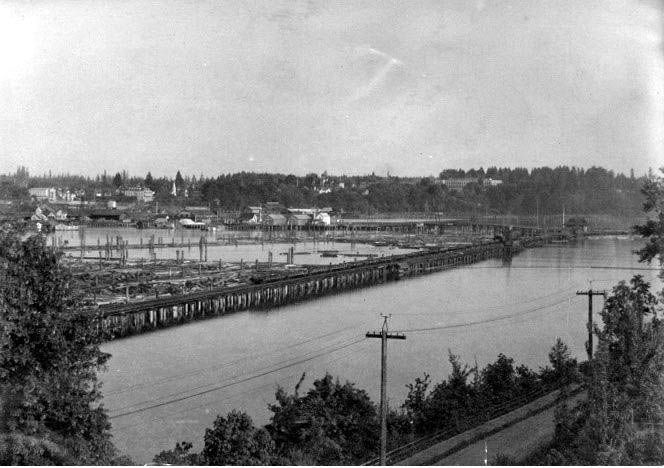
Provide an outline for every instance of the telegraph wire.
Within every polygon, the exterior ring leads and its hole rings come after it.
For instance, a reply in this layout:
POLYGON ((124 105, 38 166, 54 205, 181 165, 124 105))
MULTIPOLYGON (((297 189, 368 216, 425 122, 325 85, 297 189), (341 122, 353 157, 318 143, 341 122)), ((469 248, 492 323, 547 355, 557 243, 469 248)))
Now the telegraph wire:
MULTIPOLYGON (((557 269, 565 270, 572 269, 576 270, 581 269, 595 269, 618 270, 650 271, 659 271, 659 268, 636 267, 626 266, 610 266, 596 265, 576 266, 572 267, 566 266, 540 265, 527 265, 519 266, 511 265, 509 268, 513 270, 518 269, 550 269, 559 270, 557 269)), ((466 269, 501 269, 506 267, 499 265, 492 266, 488 265, 484 266, 467 266, 466 269)))
MULTIPOLYGON (((134 427, 140 427, 147 424, 161 420, 174 415, 185 413, 233 399, 243 395, 251 395, 264 388, 273 386, 277 383, 283 382, 300 374, 300 371, 295 371, 290 373, 282 378, 276 380, 253 388, 247 392, 241 392, 208 402, 191 407, 184 408, 176 411, 169 412, 168 415, 162 416, 157 416, 148 420, 141 421, 137 423, 120 426, 114 426, 114 429, 118 430, 122 430, 134 427)), ((328 363, 335 362, 354 354, 358 353, 361 349, 351 349, 333 359, 329 360, 328 363)))
POLYGON ((445 325, 430 327, 407 329, 399 330, 405 332, 421 332, 441 330, 460 328, 476 325, 496 322, 529 314, 567 302, 571 298, 566 296, 563 300, 524 311, 483 320, 479 320, 457 324, 445 325))
MULTIPOLYGON (((207 383, 176 392, 172 392, 165 395, 162 395, 156 398, 141 401, 113 409, 112 411, 121 411, 128 408, 131 408, 145 404, 154 403, 154 402, 165 398, 177 396, 213 385, 216 383, 207 383)), ((346 343, 357 337, 357 334, 353 337, 344 339, 337 343, 333 343, 325 346, 317 350, 313 350, 303 354, 303 357, 314 352, 319 352, 326 349, 335 347, 346 343)), ((251 372, 262 372, 276 366, 287 363, 297 358, 293 357, 272 363, 268 365, 254 370, 251 372)), ((225 380, 228 381, 233 378, 225 380)))
MULTIPOLYGON (((307 358, 301 359, 293 363, 287 364, 278 368, 247 377, 240 380, 222 385, 209 389, 192 394, 155 404, 142 408, 126 412, 112 416, 109 416, 109 419, 115 419, 143 412, 160 407, 187 400, 192 398, 210 393, 242 383, 292 367, 314 359, 329 353, 327 352, 323 352, 307 358)), ((328 352, 332 352, 349 347, 364 341, 364 337, 338 347, 328 352)))
POLYGON ((206 367, 199 368, 159 379, 142 381, 130 386, 110 392, 104 392, 104 396, 112 396, 153 385, 179 379, 185 377, 212 370, 216 370, 251 359, 254 359, 258 356, 264 356, 270 353, 276 353, 305 344, 356 328, 356 327, 348 327, 340 329, 308 339, 289 345, 264 353, 257 355, 253 355, 247 356, 231 361, 206 367))
MULTIPOLYGON (((528 304, 544 299, 550 298, 557 295, 563 294, 575 288, 575 286, 570 286, 546 295, 540 296, 523 301, 512 304, 507 304, 491 307, 459 310, 459 312, 467 313, 480 312, 490 310, 500 310, 511 307, 528 304)), ((428 313, 399 313, 391 314, 396 316, 407 317, 440 315, 440 313, 434 312, 428 313)))
MULTIPOLYGON (((265 371, 279 365, 288 363, 296 359, 304 357, 324 350, 342 345, 358 337, 360 335, 354 335, 353 337, 349 337, 314 350, 309 351, 299 356, 295 356, 280 360, 281 361, 272 362, 262 367, 251 370, 248 374, 265 371)), ((140 405, 152 403, 161 399, 173 396, 177 396, 196 390, 211 386, 219 382, 213 382, 199 385, 182 390, 173 392, 154 398, 137 402, 113 409, 112 411, 120 411, 127 408, 135 407, 140 405)), ((230 381, 241 376, 235 376, 222 380, 225 382, 230 381)))

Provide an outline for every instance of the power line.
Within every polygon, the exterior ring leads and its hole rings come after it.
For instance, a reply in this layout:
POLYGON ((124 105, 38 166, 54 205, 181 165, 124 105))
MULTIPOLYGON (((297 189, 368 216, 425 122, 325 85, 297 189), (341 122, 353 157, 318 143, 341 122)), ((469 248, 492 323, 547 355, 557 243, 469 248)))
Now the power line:
MULTIPOLYGON (((516 303, 484 308, 478 308, 462 310, 459 310, 460 312, 469 313, 493 310, 501 310, 507 308, 531 303, 565 293, 570 290, 574 289, 574 285, 569 287, 557 290, 557 291, 546 295, 540 296, 516 303)), ((430 316, 438 316, 441 314, 433 312, 431 313, 403 313, 391 314, 393 315, 397 315, 401 317, 430 316)))
POLYGON ((551 304, 547 304, 536 308, 512 314, 505 315, 488 319, 468 322, 456 324, 422 328, 408 329, 401 330, 404 332, 421 332, 451 329, 460 328, 468 326, 490 323, 529 314, 551 307, 561 304, 569 300, 572 297, 567 297, 562 300, 551 304))
MULTIPOLYGON (((275 369, 244 378, 238 381, 222 385, 206 390, 192 394, 152 405, 146 407, 112 416, 109 416, 109 419, 115 419, 143 412, 160 407, 183 401, 213 392, 255 379, 260 377, 274 373, 284 369, 298 365, 329 353, 325 352, 306 358, 302 359, 290 364, 285 365, 275 369)), ((354 345, 363 341, 363 338, 361 338, 339 347, 329 352, 333 352, 354 345)))
POLYGON ((356 328, 356 327, 348 327, 340 329, 286 346, 261 354, 248 356, 224 363, 192 370, 183 373, 177 374, 160 379, 142 381, 133 385, 115 391, 103 393, 106 396, 112 396, 124 393, 156 384, 163 383, 174 380, 178 380, 185 377, 212 370, 216 370, 251 359, 255 359, 256 357, 279 352, 305 344, 356 328))
MULTIPOLYGON (((659 271, 659 268, 636 267, 626 266, 593 265, 577 265, 573 267, 565 266, 541 265, 527 265, 519 266, 511 265, 509 270, 528 269, 535 269, 539 270, 543 269, 566 270, 572 269, 576 270, 583 269, 595 269, 618 270, 650 271, 659 271)), ((493 266, 488 265, 486 266, 468 266, 464 268, 468 270, 475 269, 501 269, 505 267, 499 265, 493 266)))
MULTIPOLYGON (((282 382, 298 374, 299 370, 295 372, 292 372, 282 378, 276 380, 253 388, 248 392, 243 391, 238 393, 191 407, 169 412, 167 416, 158 416, 148 420, 144 420, 137 423, 120 426, 114 426, 115 429, 122 430, 134 427, 140 427, 155 421, 163 420, 167 417, 174 415, 190 412, 207 406, 231 400, 240 396, 245 396, 249 394, 254 394, 258 390, 275 385, 275 383, 282 382)), ((327 362, 335 362, 356 353, 360 351, 360 349, 351 350, 352 349, 327 362)))
MULTIPOLYGON (((187 393, 193 391, 208 387, 216 383, 208 383, 206 384, 200 385, 175 392, 172 392, 154 399, 145 400, 137 402, 121 407, 113 409, 112 411, 120 411, 128 408, 132 408, 140 405, 147 404, 169 397, 179 396, 187 393)), ((293 358, 290 358, 272 363, 264 367, 255 370, 252 372, 260 372, 265 371, 277 365, 283 364, 291 362, 293 358)), ((354 338, 348 338, 343 340, 339 343, 335 343, 325 346, 318 350, 318 352, 344 344, 354 338)), ((311 352, 303 354, 305 356, 312 353, 311 352)))

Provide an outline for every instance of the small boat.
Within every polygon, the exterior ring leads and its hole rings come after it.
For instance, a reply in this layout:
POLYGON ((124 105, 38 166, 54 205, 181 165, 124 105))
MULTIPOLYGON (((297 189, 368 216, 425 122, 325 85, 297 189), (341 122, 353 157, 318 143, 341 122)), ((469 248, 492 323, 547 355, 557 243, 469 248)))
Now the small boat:
POLYGON ((321 257, 325 257, 336 258, 338 255, 338 250, 322 250, 324 251, 320 251, 321 257))

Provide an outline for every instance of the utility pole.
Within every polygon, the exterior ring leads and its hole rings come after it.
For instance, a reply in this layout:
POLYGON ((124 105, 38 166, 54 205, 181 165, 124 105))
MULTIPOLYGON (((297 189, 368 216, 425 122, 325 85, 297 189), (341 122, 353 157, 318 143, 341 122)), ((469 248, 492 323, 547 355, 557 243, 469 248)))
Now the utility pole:
POLYGON ((381 425, 380 442, 380 466, 386 466, 386 460, 387 426, 386 427, 387 409, 386 384, 387 376, 387 339, 395 339, 406 340, 405 334, 394 333, 392 334, 388 333, 388 320, 389 316, 382 315, 384 321, 380 332, 366 332, 366 338, 381 338, 381 387, 380 410, 381 425))
POLYGON ((593 296, 602 296, 606 297, 606 290, 598 291, 593 291, 591 286, 590 290, 584 291, 577 291, 577 295, 588 295, 588 320, 587 324, 588 334, 588 341, 586 345, 588 357, 588 361, 592 360, 593 354, 593 318, 592 320, 593 312, 593 296))

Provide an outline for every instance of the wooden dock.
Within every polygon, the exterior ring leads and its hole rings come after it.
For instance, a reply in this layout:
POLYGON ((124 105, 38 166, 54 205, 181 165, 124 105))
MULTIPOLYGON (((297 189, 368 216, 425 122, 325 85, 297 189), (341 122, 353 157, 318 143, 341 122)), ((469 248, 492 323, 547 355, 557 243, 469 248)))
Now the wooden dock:
POLYGON ((284 277, 269 279, 262 283, 227 287, 187 294, 162 297, 145 301, 111 305, 90 309, 98 318, 97 331, 106 339, 113 339, 206 318, 219 316, 245 310, 264 309, 286 305, 348 290, 370 286, 413 276, 442 271, 493 258, 510 258, 525 246, 527 242, 513 245, 492 241, 475 245, 424 251, 371 259, 344 264, 331 265, 308 271, 290 274, 284 277))

